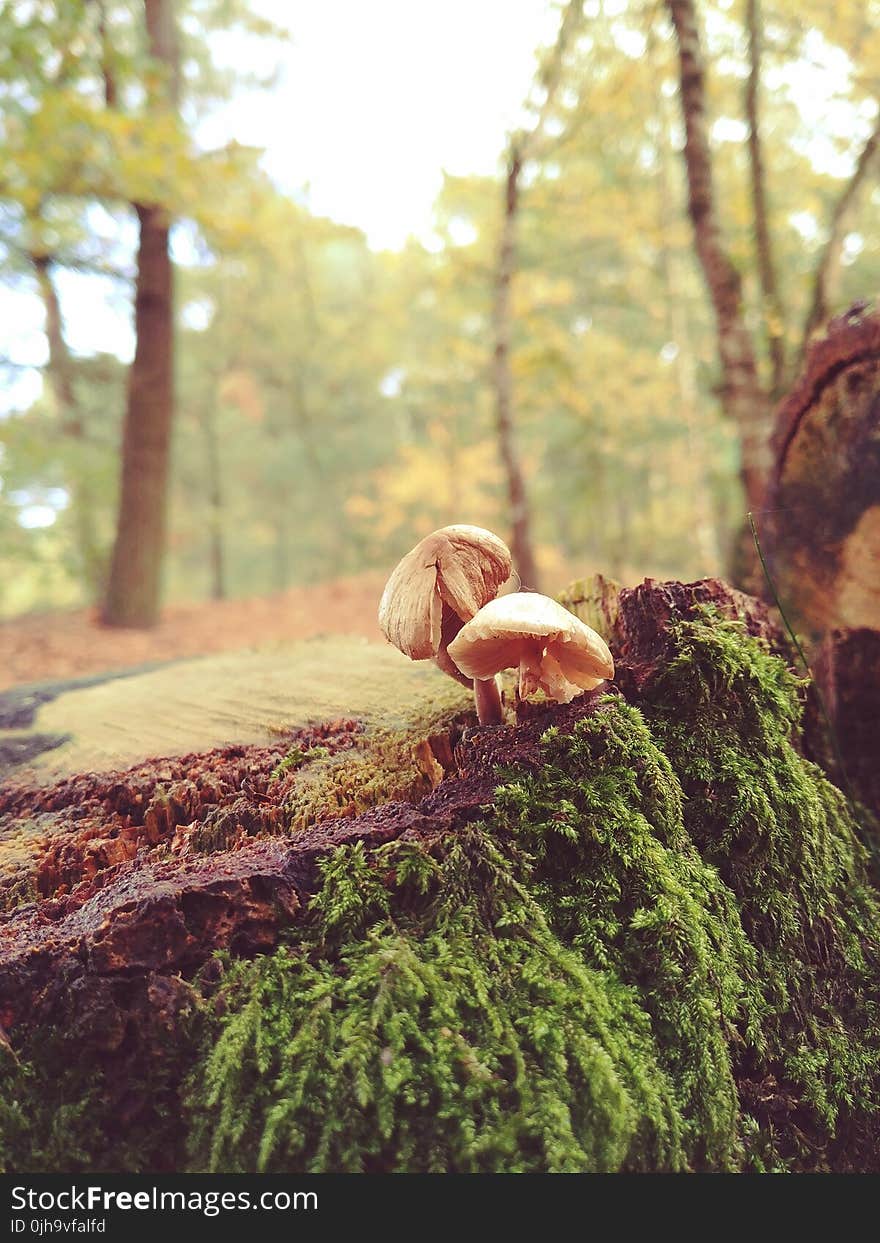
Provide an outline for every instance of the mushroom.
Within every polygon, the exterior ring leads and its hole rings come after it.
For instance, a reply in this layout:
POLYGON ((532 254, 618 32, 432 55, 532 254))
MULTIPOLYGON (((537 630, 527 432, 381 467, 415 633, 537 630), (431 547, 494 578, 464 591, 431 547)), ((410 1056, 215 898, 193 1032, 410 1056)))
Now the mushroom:
POLYGON ((486 679, 505 668, 519 667, 518 694, 525 698, 540 687, 555 702, 567 703, 583 690, 590 690, 614 675, 613 657, 601 636, 557 602, 538 593, 518 592, 489 601, 463 628, 448 647, 448 655, 463 673, 476 679, 486 679))
POLYGON ((379 605, 378 622, 386 639, 413 660, 431 659, 447 674, 473 689, 480 723, 499 723, 502 719, 500 694, 494 675, 473 681, 450 660, 446 649, 461 629, 487 602, 493 599, 512 571, 512 557, 504 542, 488 530, 468 525, 449 525, 430 534, 401 559, 388 580, 379 605))

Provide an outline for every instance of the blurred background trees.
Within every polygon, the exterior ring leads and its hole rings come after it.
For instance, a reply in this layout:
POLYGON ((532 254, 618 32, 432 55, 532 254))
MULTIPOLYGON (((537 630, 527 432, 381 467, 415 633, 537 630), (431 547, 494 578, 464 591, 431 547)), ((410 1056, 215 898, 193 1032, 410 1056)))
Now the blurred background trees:
POLYGON ((256 594, 390 564, 425 531, 453 520, 484 524, 510 539, 518 517, 499 411, 499 378, 510 390, 506 417, 527 509, 528 545, 545 588, 597 569, 630 581, 647 574, 688 578, 725 570, 749 505, 760 515, 761 480, 746 489, 749 461, 765 462, 772 406, 796 376, 805 340, 831 314, 877 291, 880 7, 872 3, 717 0, 701 3, 589 0, 557 9, 565 40, 536 51, 535 84, 523 83, 524 118, 499 147, 497 175, 447 176, 437 202, 433 236, 380 251, 357 229, 310 212, 306 195, 286 195, 259 166, 259 151, 206 141, 205 117, 249 91, 271 88, 271 74, 230 73, 214 52, 231 30, 263 47, 260 66, 284 57, 283 32, 243 0, 161 0, 179 38, 178 71, 149 35, 145 0, 14 0, 0 9, 0 270, 6 310, 38 298, 45 341, 42 391, 24 403, 14 398, 23 362, 10 347, 0 361, 10 392, 0 423, 0 608, 5 613, 91 602, 116 623, 148 622, 155 616, 161 563, 167 600, 256 594), (103 289, 124 320, 137 302, 135 364, 121 362, 114 340, 87 351, 69 344, 91 287, 103 289), (156 227, 154 257, 168 256, 165 290, 174 318, 164 335, 144 328, 144 221, 156 227), (507 250, 503 316, 499 318, 499 281, 512 168, 516 169, 516 247, 507 250), (737 408, 730 379, 743 376, 743 352, 752 359, 751 387, 737 408), (704 74, 696 85, 683 51, 695 31, 704 74), (706 169, 711 172, 710 238, 701 235, 706 169))

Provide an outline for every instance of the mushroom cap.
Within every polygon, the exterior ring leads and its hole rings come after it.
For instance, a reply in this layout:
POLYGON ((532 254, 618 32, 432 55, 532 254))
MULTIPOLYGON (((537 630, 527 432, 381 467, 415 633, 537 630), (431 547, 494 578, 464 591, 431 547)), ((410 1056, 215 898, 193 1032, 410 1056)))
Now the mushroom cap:
POLYGON ((562 698, 566 692, 559 679, 560 672, 564 680, 582 689, 591 689, 614 674, 613 657, 601 636, 553 599, 534 593, 518 592, 491 600, 465 625, 449 646, 448 652, 459 669, 469 677, 485 679, 506 668, 518 666, 532 671, 534 684, 541 685, 555 698, 562 698))
POLYGON ((441 649, 445 612, 449 630, 450 612, 461 621, 468 621, 493 597, 511 574, 512 558, 507 546, 490 531, 470 525, 451 525, 437 530, 426 537, 401 559, 389 578, 379 604, 378 621, 385 637, 413 660, 434 658, 441 649))

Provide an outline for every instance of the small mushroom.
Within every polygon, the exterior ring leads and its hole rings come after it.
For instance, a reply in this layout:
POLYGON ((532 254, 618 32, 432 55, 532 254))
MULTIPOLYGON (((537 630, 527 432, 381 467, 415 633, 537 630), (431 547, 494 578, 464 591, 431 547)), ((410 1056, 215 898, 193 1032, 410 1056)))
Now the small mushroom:
POLYGON ((613 657, 601 636, 554 600, 536 593, 518 592, 491 600, 463 627, 449 647, 448 654, 462 672, 476 679, 486 679, 506 668, 519 667, 518 694, 524 698, 540 687, 555 702, 567 703, 583 690, 590 690, 614 675, 613 657))
MULTIPOLYGON (((472 678, 463 674, 447 655, 448 646, 466 623, 495 595, 512 573, 512 558, 507 546, 496 536, 483 528, 455 524, 438 530, 427 536, 400 561, 389 578, 379 604, 378 621, 386 639, 413 660, 432 659, 448 675, 470 687, 472 678)), ((496 723, 502 720, 500 694, 493 674, 486 679, 472 682, 480 723, 496 723)))

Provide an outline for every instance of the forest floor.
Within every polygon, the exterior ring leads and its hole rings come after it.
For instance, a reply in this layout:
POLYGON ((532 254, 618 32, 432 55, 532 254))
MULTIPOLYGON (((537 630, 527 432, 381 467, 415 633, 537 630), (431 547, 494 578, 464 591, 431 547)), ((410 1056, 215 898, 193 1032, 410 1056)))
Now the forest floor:
POLYGON ((282 594, 239 600, 172 605, 165 610, 161 623, 153 630, 115 630, 101 625, 93 609, 29 615, 0 623, 0 690, 33 682, 60 681, 202 655, 231 651, 268 643, 326 635, 348 634, 378 641, 381 637, 376 620, 377 607, 386 576, 380 571, 291 589, 282 594))

